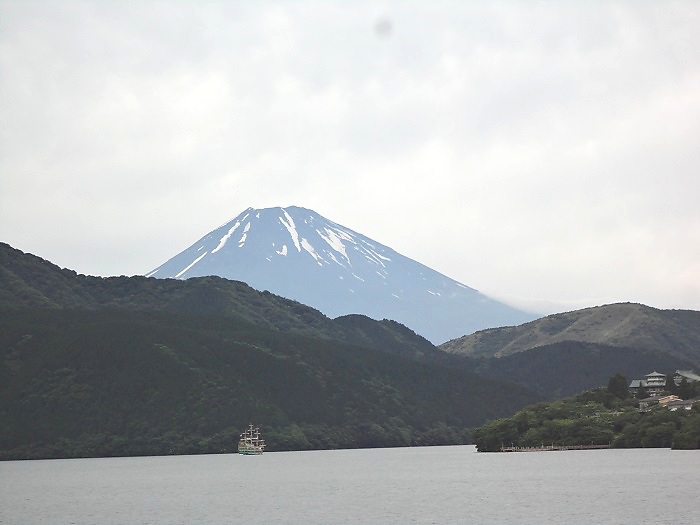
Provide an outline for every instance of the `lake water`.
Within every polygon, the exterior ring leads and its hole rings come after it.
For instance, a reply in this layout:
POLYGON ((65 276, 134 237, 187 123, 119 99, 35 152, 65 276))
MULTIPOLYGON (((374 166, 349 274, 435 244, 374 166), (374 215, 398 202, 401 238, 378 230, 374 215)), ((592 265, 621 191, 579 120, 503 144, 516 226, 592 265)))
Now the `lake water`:
POLYGON ((236 523, 269 524, 556 524, 695 525, 700 523, 700 451, 673 451, 665 449, 608 450, 528 453, 477 453, 473 446, 265 453, 261 456, 217 455, 0 462, 0 524, 213 524, 236 523))

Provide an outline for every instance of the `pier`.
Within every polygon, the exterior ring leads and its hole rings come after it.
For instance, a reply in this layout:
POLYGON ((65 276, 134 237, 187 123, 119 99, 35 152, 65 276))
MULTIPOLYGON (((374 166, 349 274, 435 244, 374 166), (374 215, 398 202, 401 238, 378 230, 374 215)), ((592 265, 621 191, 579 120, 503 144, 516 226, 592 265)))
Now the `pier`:
POLYGON ((555 451, 578 450, 610 449, 611 448, 610 444, 600 445, 552 445, 545 446, 531 447, 512 446, 508 447, 501 445, 500 452, 532 452, 555 451))

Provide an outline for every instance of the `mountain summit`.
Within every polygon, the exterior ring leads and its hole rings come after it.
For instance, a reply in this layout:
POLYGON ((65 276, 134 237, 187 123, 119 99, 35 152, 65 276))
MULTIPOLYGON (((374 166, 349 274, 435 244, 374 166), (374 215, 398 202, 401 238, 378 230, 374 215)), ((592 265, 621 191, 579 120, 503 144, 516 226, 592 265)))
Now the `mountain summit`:
POLYGON ((533 316, 492 299, 373 240, 328 219, 311 210, 293 206, 285 208, 248 209, 232 220, 207 234, 191 246, 146 275, 148 277, 186 279, 192 277, 212 275, 245 282, 254 288, 269 291, 316 308, 328 316, 335 317, 347 314, 363 314, 375 319, 390 319, 401 322, 434 343, 444 342, 481 329, 522 323, 532 320, 533 316))

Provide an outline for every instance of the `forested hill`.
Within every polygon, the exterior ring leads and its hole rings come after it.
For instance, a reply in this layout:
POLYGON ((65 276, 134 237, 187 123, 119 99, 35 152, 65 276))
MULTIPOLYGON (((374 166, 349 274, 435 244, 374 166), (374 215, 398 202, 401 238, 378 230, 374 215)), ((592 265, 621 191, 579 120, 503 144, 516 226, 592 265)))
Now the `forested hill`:
POLYGON ((430 356, 443 354, 403 325, 390 321, 375 321, 359 315, 331 320, 307 306, 224 279, 160 280, 137 277, 98 278, 82 276, 2 244, 0 252, 0 453, 2 459, 223 452, 235 451, 237 434, 250 422, 260 424, 271 450, 422 445, 470 442, 470 429, 492 418, 507 415, 540 397, 526 388, 478 376, 461 367, 444 366, 430 356))
POLYGON ((440 368, 365 347, 283 333, 229 318, 191 317, 175 314, 120 309, 78 310, 18 310, 5 310, 0 317, 0 459, 22 458, 235 452, 237 434, 251 421, 261 425, 271 450, 369 447, 464 443, 470 440, 469 429, 495 417, 507 415, 538 398, 524 388, 482 378, 458 369, 440 368))
POLYGON ((514 382, 535 390, 548 399, 557 399, 569 396, 604 385, 611 376, 619 372, 630 378, 642 378, 650 372, 655 370, 672 376, 677 369, 685 370, 694 368, 690 362, 666 353, 640 349, 574 341, 564 341, 497 358, 477 358, 470 361, 472 371, 486 377, 514 382))
MULTIPOLYGON (((680 409, 673 411, 660 404, 653 404, 641 413, 639 409, 639 401, 630 397, 627 391, 627 379, 619 373, 609 379, 607 387, 584 392, 565 399, 528 406, 511 417, 491 421, 473 432, 478 451, 487 452, 498 452, 502 447, 585 446, 610 446, 614 448, 659 448, 700 449, 700 412, 696 403, 691 410, 680 409)), ((687 398, 696 398, 700 391, 696 384, 686 385, 687 398)))
POLYGON ((71 270, 63 269, 39 257, 22 252, 0 242, 0 308, 51 308, 80 309, 123 308, 127 309, 165 311, 192 316, 223 316, 283 332, 345 342, 412 356, 439 352, 431 343, 405 326, 390 320, 377 321, 361 316, 353 315, 330 319, 317 310, 297 302, 266 292, 258 292, 244 283, 217 277, 204 277, 185 280, 144 278, 139 276, 103 278, 81 275, 71 270))

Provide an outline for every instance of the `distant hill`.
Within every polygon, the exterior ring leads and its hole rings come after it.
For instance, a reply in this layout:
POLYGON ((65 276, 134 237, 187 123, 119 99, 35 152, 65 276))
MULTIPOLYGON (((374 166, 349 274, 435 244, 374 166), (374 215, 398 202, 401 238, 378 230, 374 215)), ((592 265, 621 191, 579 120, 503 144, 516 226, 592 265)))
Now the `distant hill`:
POLYGON ((547 399, 557 399, 569 396, 607 384, 608 379, 617 373, 621 373, 631 379, 642 378, 653 370, 672 375, 678 369, 690 369, 694 366, 688 361, 666 353, 662 352, 576 341, 563 341, 496 358, 471 358, 471 370, 483 376, 517 383, 538 392, 547 399))
POLYGON ((258 292, 245 284, 216 277, 193 278, 186 281, 137 277, 96 278, 61 269, 39 258, 0 243, 0 428, 0 459, 220 452, 235 451, 237 435, 250 421, 261 425, 271 450, 421 445, 469 442, 469 429, 542 398, 527 388, 470 373, 465 360, 448 356, 406 327, 394 321, 376 321, 356 314, 331 320, 317 310, 267 292, 258 292), (451 366, 450 360, 460 361, 461 366, 451 366))
POLYGON ((700 312, 685 310, 660 310, 639 304, 619 303, 552 315, 514 327, 506 327, 484 330, 442 344, 438 348, 450 353, 474 357, 505 357, 536 348, 567 342, 593 343, 612 348, 623 348, 667 354, 700 368, 700 312))
POLYGON ((362 314, 374 319, 392 319, 405 325, 436 344, 485 328, 518 324, 534 319, 532 315, 497 301, 428 267, 398 253, 389 247, 328 219, 311 210, 293 206, 288 208, 247 209, 235 218, 209 233, 147 274, 154 277, 183 279, 212 275, 245 282, 257 290, 266 290, 314 307, 330 317, 352 314, 362 314))

